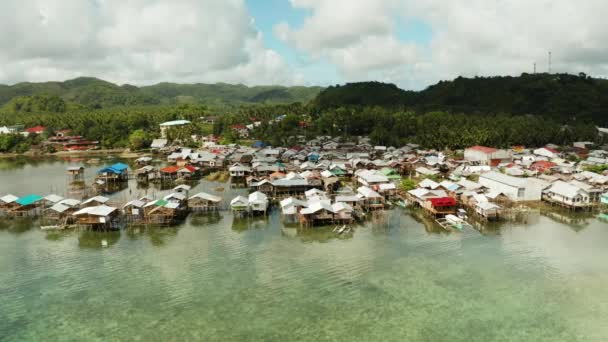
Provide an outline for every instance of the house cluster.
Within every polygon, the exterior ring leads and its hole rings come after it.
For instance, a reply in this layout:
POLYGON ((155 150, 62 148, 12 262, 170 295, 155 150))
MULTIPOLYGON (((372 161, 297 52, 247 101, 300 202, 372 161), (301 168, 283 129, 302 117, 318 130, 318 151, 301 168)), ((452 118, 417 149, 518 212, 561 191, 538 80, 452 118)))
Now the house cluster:
POLYGON ((430 165, 416 168, 416 175, 420 181, 416 188, 407 192, 406 197, 409 201, 418 205, 434 216, 454 215, 458 213, 458 207, 463 207, 484 218, 491 219, 499 218, 504 209, 520 202, 544 201, 554 205, 575 209, 590 209, 608 201, 608 174, 589 171, 590 166, 608 165, 608 152, 601 150, 588 150, 593 145, 588 142, 576 142, 569 148, 550 145, 534 149, 528 149, 518 146, 508 149, 499 149, 482 146, 473 146, 464 150, 461 158, 444 159, 439 167, 430 165), (448 172, 440 172, 442 167, 448 172))
POLYGON ((95 229, 105 230, 118 228, 126 224, 146 224, 171 225, 179 223, 191 212, 214 212, 221 209, 222 201, 220 197, 201 192, 190 196, 191 187, 187 185, 181 185, 174 188, 172 192, 158 199, 147 196, 127 202, 123 205, 113 204, 108 197, 100 196, 95 196, 82 201, 77 199, 67 198, 52 194, 44 197, 36 194, 30 194, 20 197, 10 194, 0 197, 0 216, 9 217, 40 217, 42 221, 52 225, 46 227, 65 227, 71 225, 83 226, 95 229))
MULTIPOLYGON (((70 135, 70 130, 60 130, 56 131, 44 141, 42 142, 42 146, 48 148, 52 148, 57 151, 73 151, 92 150, 98 148, 99 142, 88 140, 81 136, 70 135)), ((41 135, 50 132, 48 128, 40 125, 26 128, 22 125, 17 125, 15 126, 4 126, 0 127, 0 134, 19 134, 27 137, 32 136, 41 135)))

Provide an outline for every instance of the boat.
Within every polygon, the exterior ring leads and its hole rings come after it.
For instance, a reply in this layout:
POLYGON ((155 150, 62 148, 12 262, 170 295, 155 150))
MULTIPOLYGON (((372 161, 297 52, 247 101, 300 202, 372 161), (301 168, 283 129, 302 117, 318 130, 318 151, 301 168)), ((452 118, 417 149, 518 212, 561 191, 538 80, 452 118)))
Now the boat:
POLYGON ((63 229, 63 226, 55 225, 49 225, 47 226, 40 226, 41 230, 58 230, 63 229))
POLYGON ((338 234, 341 234, 346 230, 347 226, 346 225, 342 226, 338 231, 338 234))
POLYGON ((406 206, 406 202, 404 200, 400 200, 400 201, 395 202, 396 205, 400 207, 405 208, 406 206))
POLYGON ((463 230, 466 224, 466 222, 462 219, 454 215, 449 214, 445 216, 446 222, 452 227, 458 230, 463 230))
POLYGON ((608 221, 608 214, 606 213, 602 213, 598 215, 598 218, 599 220, 608 221))
POLYGON ((105 248, 109 247, 108 246, 108 241, 104 239, 101 241, 101 246, 105 248))
POLYGON ((464 220, 466 220, 468 218, 466 210, 462 209, 458 209, 457 214, 458 217, 464 220))

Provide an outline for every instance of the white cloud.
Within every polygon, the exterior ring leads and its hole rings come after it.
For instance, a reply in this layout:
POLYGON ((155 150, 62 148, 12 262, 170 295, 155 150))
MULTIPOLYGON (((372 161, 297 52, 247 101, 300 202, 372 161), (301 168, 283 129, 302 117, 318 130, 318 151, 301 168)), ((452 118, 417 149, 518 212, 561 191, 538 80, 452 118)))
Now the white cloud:
POLYGON ((547 71, 547 51, 553 51, 553 72, 582 72, 599 76, 608 76, 608 46, 604 43, 608 37, 608 26, 604 25, 606 10, 605 2, 600 0, 577 1, 567 0, 450 0, 357 0, 291 0, 293 8, 309 10, 309 14, 298 28, 283 23, 275 27, 275 33, 279 38, 316 59, 323 59, 335 65, 346 82, 373 78, 397 83, 402 86, 419 88, 442 79, 448 79, 458 76, 517 75, 523 72, 531 72, 536 61, 538 71, 547 71), (428 43, 414 43, 399 39, 398 28, 412 20, 425 23, 433 34, 428 43))
POLYGON ((263 40, 242 0, 171 0, 5 0, 0 5, 0 65, 0 82, 9 83, 27 80, 31 81, 58 80, 85 75, 97 76, 111 81, 145 84, 159 81, 204 82, 224 81, 250 84, 291 83, 300 81, 277 53, 264 47, 263 40))

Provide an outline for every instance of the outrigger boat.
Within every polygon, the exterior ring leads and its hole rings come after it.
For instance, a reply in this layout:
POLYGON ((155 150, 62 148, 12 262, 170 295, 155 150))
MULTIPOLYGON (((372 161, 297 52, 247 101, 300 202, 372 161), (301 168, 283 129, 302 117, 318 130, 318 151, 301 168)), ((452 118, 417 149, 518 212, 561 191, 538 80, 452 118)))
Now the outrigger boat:
POLYGON ((446 215, 445 218, 441 219, 437 219, 436 221, 440 226, 446 230, 453 230, 462 231, 466 228, 468 227, 472 227, 471 225, 466 222, 466 221, 454 215, 449 214, 451 215, 446 215))

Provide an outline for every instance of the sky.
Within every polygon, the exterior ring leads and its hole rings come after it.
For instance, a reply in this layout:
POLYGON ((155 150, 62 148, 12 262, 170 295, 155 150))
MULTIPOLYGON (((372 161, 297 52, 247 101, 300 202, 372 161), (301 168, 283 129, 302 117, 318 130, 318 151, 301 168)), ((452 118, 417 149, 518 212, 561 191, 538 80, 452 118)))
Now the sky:
POLYGON ((422 89, 441 80, 448 80, 460 76, 518 75, 525 72, 544 72, 548 70, 548 52, 552 51, 552 72, 584 73, 603 78, 608 74, 608 26, 604 24, 608 9, 604 0, 264 0, 1 0, 0 5, 0 83, 11 84, 26 81, 58 81, 90 75, 121 84, 147 85, 162 82, 197 83, 225 82, 252 85, 327 85, 373 80, 394 83, 405 89, 422 89))

